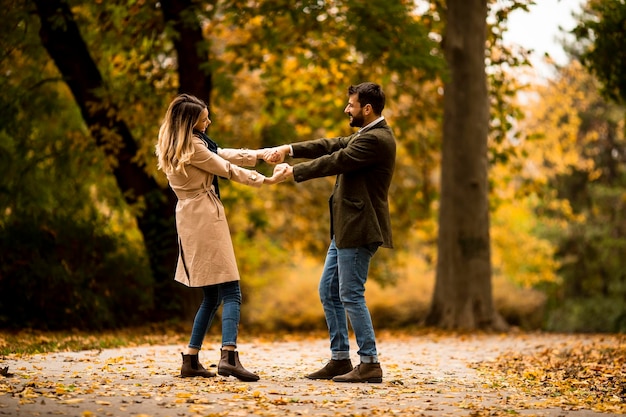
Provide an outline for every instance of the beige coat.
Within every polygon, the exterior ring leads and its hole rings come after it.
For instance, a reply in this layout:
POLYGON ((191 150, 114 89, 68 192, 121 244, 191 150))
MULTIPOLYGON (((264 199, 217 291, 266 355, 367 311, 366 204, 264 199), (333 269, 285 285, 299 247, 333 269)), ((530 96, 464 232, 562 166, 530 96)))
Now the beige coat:
POLYGON ((219 149, 217 155, 209 150, 201 139, 193 138, 195 153, 190 164, 186 166, 187 177, 183 173, 168 174, 168 182, 178 198, 176 209, 176 224, 179 246, 179 254, 175 276, 175 280, 189 287, 197 287, 240 280, 228 224, 222 203, 217 196, 212 183, 214 175, 248 185, 258 187, 262 185, 265 177, 261 174, 238 166, 255 166, 257 157, 252 150, 219 149))

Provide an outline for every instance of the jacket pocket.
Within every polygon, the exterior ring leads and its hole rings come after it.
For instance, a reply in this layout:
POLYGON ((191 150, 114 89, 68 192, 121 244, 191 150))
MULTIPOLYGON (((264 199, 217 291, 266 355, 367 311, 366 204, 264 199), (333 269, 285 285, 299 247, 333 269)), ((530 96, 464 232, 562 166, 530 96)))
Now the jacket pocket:
POLYGON ((365 203, 361 200, 344 198, 343 201, 345 205, 358 210, 362 210, 364 207, 365 203))

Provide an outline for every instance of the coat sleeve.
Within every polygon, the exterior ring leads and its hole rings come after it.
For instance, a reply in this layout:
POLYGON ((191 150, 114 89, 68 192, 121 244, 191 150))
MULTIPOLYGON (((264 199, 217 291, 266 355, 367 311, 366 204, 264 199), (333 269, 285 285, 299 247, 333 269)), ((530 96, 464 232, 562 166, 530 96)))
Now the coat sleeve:
POLYGON ((248 149, 242 149, 218 148, 218 155, 224 159, 235 164, 239 166, 247 167, 251 167, 255 166, 257 161, 256 152, 248 149))
MULTIPOLYGON (((199 169, 218 176, 240 183, 256 187, 260 187, 264 183, 265 176, 253 170, 242 168, 221 156, 210 151, 203 143, 200 139, 194 139, 194 154, 190 162, 191 165, 199 169)), ((233 154, 230 155, 235 159, 239 158, 233 154)))

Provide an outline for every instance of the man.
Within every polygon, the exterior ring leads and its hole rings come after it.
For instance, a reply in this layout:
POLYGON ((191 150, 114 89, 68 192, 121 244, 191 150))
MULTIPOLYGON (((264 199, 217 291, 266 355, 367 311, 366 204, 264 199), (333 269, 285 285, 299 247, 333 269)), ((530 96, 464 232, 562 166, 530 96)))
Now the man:
POLYGON ((395 137, 382 115, 386 97, 380 86, 373 83, 367 82, 348 88, 348 103, 343 112, 349 116, 350 126, 360 128, 355 134, 345 137, 312 140, 274 148, 274 163, 283 162, 286 155, 312 160, 293 165, 281 164, 277 168, 284 169, 284 178, 301 182, 314 178, 337 175, 335 186, 329 201, 331 222, 330 227, 331 240, 319 286, 319 293, 324 310, 330 338, 331 360, 321 369, 308 375, 308 379, 331 379, 336 382, 360 382, 381 383, 383 374, 378 358, 374 330, 364 295, 370 260, 380 245, 392 249, 392 241, 388 199, 388 192, 394 170, 396 149, 395 137), (360 364, 353 368, 350 359, 348 329, 346 311, 354 332, 359 349, 360 364))

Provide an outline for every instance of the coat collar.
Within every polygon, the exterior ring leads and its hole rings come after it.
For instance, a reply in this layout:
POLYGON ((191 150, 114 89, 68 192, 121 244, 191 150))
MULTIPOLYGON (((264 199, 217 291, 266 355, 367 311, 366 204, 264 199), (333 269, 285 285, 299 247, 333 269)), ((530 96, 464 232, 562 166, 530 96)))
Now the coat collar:
POLYGON ((359 129, 359 131, 357 131, 357 134, 360 134, 370 129, 375 126, 382 121, 386 120, 385 119, 382 115, 367 125, 359 129))

